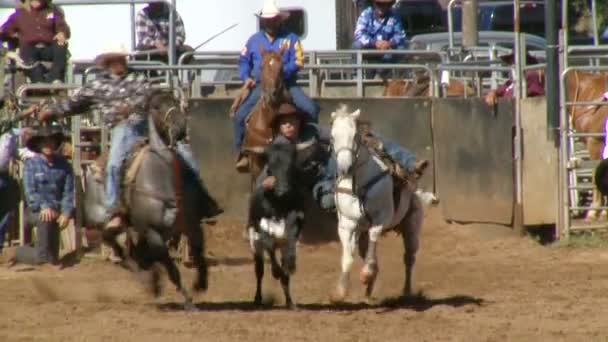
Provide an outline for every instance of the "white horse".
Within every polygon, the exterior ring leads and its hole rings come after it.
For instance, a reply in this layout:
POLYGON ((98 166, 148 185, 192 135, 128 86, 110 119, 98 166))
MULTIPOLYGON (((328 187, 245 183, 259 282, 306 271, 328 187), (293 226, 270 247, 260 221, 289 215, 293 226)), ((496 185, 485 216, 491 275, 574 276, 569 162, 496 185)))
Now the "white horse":
POLYGON ((394 183, 386 165, 361 144, 360 136, 357 130, 357 120, 360 114, 360 110, 350 113, 345 105, 343 105, 332 113, 331 132, 334 156, 337 162, 337 174, 335 203, 337 210, 339 235, 343 250, 342 255, 342 272, 335 292, 332 296, 333 301, 342 301, 347 294, 350 281, 350 272, 354 260, 353 255, 358 243, 359 252, 365 263, 360 273, 360 280, 366 287, 366 299, 370 299, 379 268, 377 264, 377 242, 381 235, 388 230, 394 230, 401 234, 405 249, 404 259, 405 269, 405 280, 403 295, 411 294, 411 281, 416 252, 419 247, 419 240, 423 219, 423 207, 420 197, 406 186, 401 189, 400 197, 396 209, 393 197, 394 183))

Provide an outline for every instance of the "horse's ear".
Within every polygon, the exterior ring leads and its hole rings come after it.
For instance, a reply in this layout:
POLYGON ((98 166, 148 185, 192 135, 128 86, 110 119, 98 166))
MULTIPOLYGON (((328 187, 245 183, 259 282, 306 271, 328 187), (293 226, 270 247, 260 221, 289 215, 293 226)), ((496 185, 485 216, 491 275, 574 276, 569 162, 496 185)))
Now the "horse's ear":
POLYGON ((262 54, 264 54, 266 51, 262 43, 260 42, 258 45, 259 49, 262 54))
POLYGON ((336 112, 332 112, 331 115, 332 122, 335 118, 336 118, 337 114, 336 112))
POLYGON ((356 119, 358 119, 360 116, 360 109, 357 109, 355 112, 351 113, 351 116, 356 119))

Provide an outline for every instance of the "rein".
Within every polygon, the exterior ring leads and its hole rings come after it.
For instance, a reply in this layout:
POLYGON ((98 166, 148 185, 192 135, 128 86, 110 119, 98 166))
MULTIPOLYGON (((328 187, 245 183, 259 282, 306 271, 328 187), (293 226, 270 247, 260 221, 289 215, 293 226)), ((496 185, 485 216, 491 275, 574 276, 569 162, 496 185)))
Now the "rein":
MULTIPOLYGON (((354 220, 354 217, 350 217, 341 211, 339 205, 337 205, 337 193, 344 194, 356 197, 359 199, 360 209, 368 222, 371 222, 371 217, 365 209, 364 204, 367 196, 367 192, 377 183, 390 174, 390 170, 384 170, 376 175, 366 183, 359 187, 356 180, 357 170, 369 160, 359 163, 361 144, 360 134, 357 132, 353 141, 353 145, 349 147, 343 147, 335 150, 335 156, 337 157, 339 152, 348 151, 353 154, 353 166, 350 171, 352 178, 351 187, 350 189, 346 188, 336 187, 335 196, 336 210, 342 215, 354 220)), ((336 183, 340 183, 342 176, 336 180, 336 183)))

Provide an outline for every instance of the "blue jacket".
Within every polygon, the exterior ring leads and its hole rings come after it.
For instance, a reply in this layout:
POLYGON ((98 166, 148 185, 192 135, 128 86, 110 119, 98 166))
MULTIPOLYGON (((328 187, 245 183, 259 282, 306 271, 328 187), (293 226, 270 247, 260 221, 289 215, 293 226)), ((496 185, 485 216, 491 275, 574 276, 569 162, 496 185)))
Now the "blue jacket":
POLYGON ((35 212, 48 208, 51 208, 69 216, 72 212, 74 208, 74 184, 72 168, 65 158, 56 154, 53 164, 49 164, 42 155, 37 155, 36 157, 26 160, 23 169, 23 178, 25 198, 27 202, 28 207, 35 212))
POLYGON ((278 33, 276 38, 271 42, 263 31, 258 32, 249 38, 246 45, 241 52, 239 60, 239 73, 240 77, 243 81, 250 77, 260 82, 262 53, 260 50, 260 44, 265 50, 280 51, 278 50, 285 45, 286 49, 283 53, 283 75, 285 81, 295 81, 299 70, 304 64, 303 50, 298 36, 285 30, 283 30, 278 33))

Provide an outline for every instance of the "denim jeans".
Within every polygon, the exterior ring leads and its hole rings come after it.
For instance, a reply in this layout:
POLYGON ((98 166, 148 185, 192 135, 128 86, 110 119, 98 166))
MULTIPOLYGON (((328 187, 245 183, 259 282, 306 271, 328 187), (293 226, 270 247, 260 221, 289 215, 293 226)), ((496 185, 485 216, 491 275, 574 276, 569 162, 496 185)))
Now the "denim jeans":
MULTIPOLYGON (((139 120, 127 120, 115 126, 112 130, 112 138, 107 168, 106 189, 106 207, 109 213, 113 213, 119 208, 120 202, 120 193, 121 171, 124 163, 136 142, 141 138, 147 136, 147 119, 139 120)), ((205 191, 207 190, 201 182, 199 168, 194 158, 189 144, 179 142, 177 145, 177 153, 183 159, 186 164, 197 176, 198 180, 205 191)))
POLYGON ((60 240, 60 232, 59 227, 56 221, 48 222, 43 222, 39 220, 39 212, 29 211, 27 213, 27 220, 29 227, 37 227, 37 238, 34 247, 28 246, 22 246, 17 248, 16 253, 16 262, 25 264, 36 265, 47 263, 57 263, 59 258, 60 240))
POLYGON ((379 139, 382 143, 384 152, 388 154, 391 158, 408 172, 413 172, 415 168, 416 156, 409 150, 391 141, 384 138, 374 132, 374 136, 379 139))
MULTIPOLYGON (((398 55, 386 53, 381 55, 377 54, 364 55, 363 60, 365 62, 377 63, 384 64, 392 64, 398 62, 398 55)), ((364 69, 364 75, 368 78, 374 78, 377 73, 382 77, 388 77, 390 70, 388 69, 381 69, 377 70, 373 69, 364 69)), ((375 48, 364 47, 360 42, 356 41, 352 43, 352 50, 375 50, 375 48)), ((354 61, 353 59, 353 64, 357 64, 356 57, 354 61)))
MULTIPOLYGON (((245 127, 246 119, 257 103, 261 95, 261 88, 258 84, 250 93, 248 97, 243 102, 236 111, 234 119, 234 126, 235 148, 237 152, 241 150, 242 143, 245 133, 246 125, 245 127)), ((318 122, 318 118, 320 109, 317 103, 316 103, 311 99, 296 85, 287 85, 287 89, 291 95, 293 103, 296 107, 308 115, 311 122, 318 122)))
POLYGON ((12 220, 12 213, 10 210, 10 206, 8 202, 6 197, 8 196, 7 191, 9 191, 9 177, 7 173, 1 172, 0 175, 0 196, 4 197, 0 206, 0 252, 2 251, 4 242, 5 235, 10 224, 12 220))

